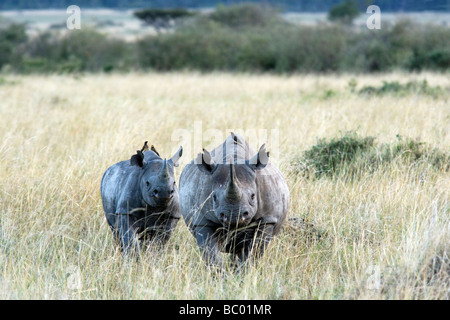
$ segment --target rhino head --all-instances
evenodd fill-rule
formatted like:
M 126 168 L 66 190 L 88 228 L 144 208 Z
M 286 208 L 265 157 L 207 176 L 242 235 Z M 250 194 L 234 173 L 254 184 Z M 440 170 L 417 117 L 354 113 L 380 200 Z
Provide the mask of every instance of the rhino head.
M 258 206 L 258 190 L 256 182 L 256 171 L 264 168 L 268 162 L 269 153 L 266 152 L 265 145 L 262 145 L 258 153 L 244 163 L 215 164 L 208 151 L 204 149 L 202 154 L 199 154 L 198 163 L 199 169 L 203 172 L 211 175 L 212 187 L 212 200 L 214 213 L 217 219 L 226 227 L 240 227 L 248 225 L 257 212 Z
M 169 160 L 160 158 L 159 154 L 153 146 L 149 152 L 147 157 L 144 156 L 144 151 L 148 150 L 147 142 L 145 142 L 144 147 L 131 157 L 129 165 L 136 166 L 141 170 L 139 176 L 139 187 L 142 197 L 146 204 L 152 207 L 165 207 L 174 197 L 176 191 L 176 185 L 174 177 L 174 167 L 178 166 L 178 162 L 182 154 L 182 146 Z

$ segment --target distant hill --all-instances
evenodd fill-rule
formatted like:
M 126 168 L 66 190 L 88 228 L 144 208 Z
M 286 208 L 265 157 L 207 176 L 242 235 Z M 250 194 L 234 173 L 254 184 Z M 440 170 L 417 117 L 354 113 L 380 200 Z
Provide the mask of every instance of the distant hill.
M 278 7 L 284 11 L 323 12 L 327 11 L 336 4 L 341 2 L 342 0 L 250 0 L 245 1 L 239 0 L 223 0 L 221 1 L 213 0 L 116 0 L 0 0 L 0 10 L 41 9 L 62 9 L 74 4 L 80 6 L 80 8 L 110 8 L 123 9 L 152 7 L 157 8 L 183 7 L 188 8 L 215 7 L 220 4 L 228 5 L 245 2 L 250 2 L 270 4 Z M 384 0 L 357 0 L 361 10 L 365 9 L 369 4 L 374 4 L 379 6 L 382 11 L 450 11 L 450 0 L 404 0 L 400 1 Z

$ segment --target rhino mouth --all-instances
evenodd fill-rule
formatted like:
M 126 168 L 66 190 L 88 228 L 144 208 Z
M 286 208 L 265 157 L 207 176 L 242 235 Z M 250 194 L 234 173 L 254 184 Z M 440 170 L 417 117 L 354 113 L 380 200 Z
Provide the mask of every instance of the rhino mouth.
M 236 215 L 230 215 L 223 212 L 219 214 L 219 219 L 222 225 L 227 228 L 229 229 L 234 228 L 238 228 L 246 226 L 250 223 L 251 219 L 250 214 L 247 212 L 243 212 L 242 214 Z
M 148 199 L 150 201 L 145 201 L 146 204 L 151 207 L 155 209 L 164 209 L 169 205 L 170 205 L 173 199 L 173 197 L 167 198 L 162 198 L 150 197 L 152 198 Z

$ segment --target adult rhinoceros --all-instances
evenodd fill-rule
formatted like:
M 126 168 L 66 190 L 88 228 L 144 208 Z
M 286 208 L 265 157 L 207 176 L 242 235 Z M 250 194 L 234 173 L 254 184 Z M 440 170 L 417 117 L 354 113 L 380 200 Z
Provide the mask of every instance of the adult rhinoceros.
M 167 241 L 181 216 L 179 204 L 179 197 L 177 187 L 173 176 L 174 172 L 174 166 L 178 166 L 178 161 L 182 154 L 181 147 L 170 160 L 163 160 L 153 146 L 149 151 L 146 141 L 144 147 L 128 160 L 117 163 L 108 168 L 104 174 L 101 183 L 101 196 L 107 221 L 119 243 L 124 251 L 137 244 L 134 239 L 145 240 L 156 240 L 163 244 Z
M 265 248 L 273 236 L 278 233 L 285 219 L 288 210 L 289 200 L 289 190 L 281 172 L 268 161 L 269 154 L 263 144 L 256 155 L 250 148 L 247 142 L 241 137 L 232 133 L 225 141 L 210 153 L 204 149 L 195 160 L 191 161 L 184 169 L 180 178 L 180 204 L 183 217 L 191 232 L 195 237 L 206 262 L 211 265 L 222 265 L 220 251 L 234 254 L 238 261 L 243 262 L 250 256 L 256 258 L 262 255 Z

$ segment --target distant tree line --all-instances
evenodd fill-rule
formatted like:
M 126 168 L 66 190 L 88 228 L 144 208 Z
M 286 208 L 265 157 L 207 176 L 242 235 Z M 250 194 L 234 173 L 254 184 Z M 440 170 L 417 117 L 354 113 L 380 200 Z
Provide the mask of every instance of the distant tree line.
M 220 4 L 229 5 L 247 2 L 260 3 L 267 4 L 279 7 L 281 10 L 317 12 L 328 12 L 331 7 L 342 1 L 340 0 L 218 0 L 115 0 L 2 0 L 0 3 L 0 10 L 27 9 L 46 9 L 50 8 L 55 9 L 59 8 L 62 9 L 74 4 L 84 8 L 115 8 L 119 9 L 140 8 L 176 8 L 181 7 L 188 8 L 215 7 Z M 383 0 L 357 0 L 358 4 L 361 9 L 367 8 L 368 5 L 373 4 L 380 6 L 382 11 L 450 11 L 450 1 L 446 0 L 405 0 L 401 1 Z
M 450 71 L 450 28 L 442 26 L 418 24 L 407 20 L 398 22 L 394 25 L 385 24 L 381 30 L 351 27 L 340 22 L 311 26 L 299 26 L 286 22 L 277 11 L 270 7 L 247 4 L 221 6 L 209 14 L 189 15 L 168 32 L 144 37 L 132 42 L 110 37 L 95 30 L 85 28 L 60 34 L 48 31 L 29 38 L 23 25 L 17 24 L 0 27 L 0 69 L 4 72 L 35 73 L 108 72 L 114 71 L 151 70 L 162 71 L 183 70 L 290 73 L 295 72 L 372 72 L 396 70 L 428 70 Z M 168 12 L 158 12 L 164 16 Z
M 134 16 L 142 20 L 147 24 L 153 26 L 158 32 L 162 29 L 167 29 L 175 26 L 175 23 L 188 17 L 196 16 L 196 11 L 188 10 L 184 8 L 163 9 L 155 8 L 146 9 L 138 10 L 134 12 Z

